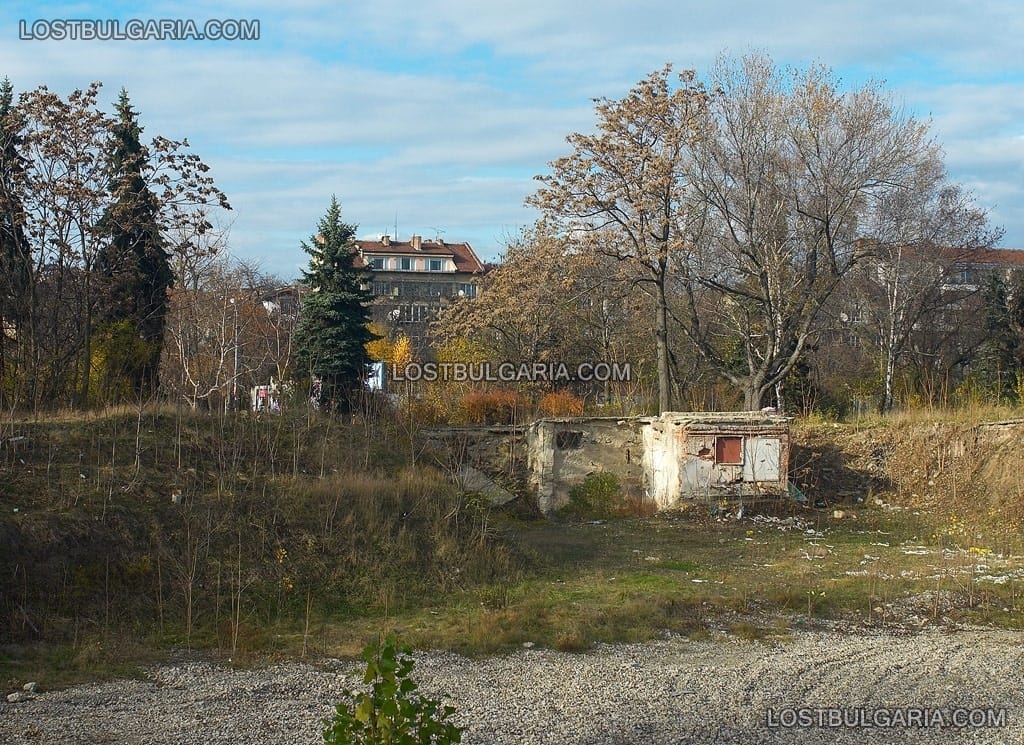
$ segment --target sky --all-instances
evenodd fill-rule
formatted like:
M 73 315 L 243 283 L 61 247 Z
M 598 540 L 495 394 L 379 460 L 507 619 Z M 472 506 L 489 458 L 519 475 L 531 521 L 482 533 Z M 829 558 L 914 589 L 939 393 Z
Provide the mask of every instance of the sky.
M 569 152 L 566 135 L 594 130 L 594 98 L 621 98 L 640 80 L 666 64 L 705 73 L 718 56 L 763 52 L 781 66 L 827 65 L 850 90 L 872 81 L 883 83 L 908 114 L 930 121 L 932 134 L 944 149 L 950 179 L 965 186 L 1005 234 L 1000 246 L 1024 249 L 1024 12 L 1018 0 L 899 0 L 738 2 L 559 0 L 364 0 L 268 2 L 64 3 L 7 1 L 0 8 L 0 71 L 20 92 L 44 85 L 65 95 L 94 81 L 103 82 L 103 102 L 111 108 L 121 87 L 127 89 L 147 137 L 187 138 L 234 208 L 217 219 L 234 255 L 286 280 L 296 277 L 309 258 L 301 249 L 336 194 L 346 222 L 357 224 L 359 237 L 416 235 L 470 243 L 484 260 L 497 259 L 507 241 L 539 216 L 523 204 L 552 160 Z M 257 40 L 41 40 L 50 22 L 70 19 L 118 21 L 124 31 L 130 19 L 192 21 L 200 32 L 209 21 L 258 20 Z

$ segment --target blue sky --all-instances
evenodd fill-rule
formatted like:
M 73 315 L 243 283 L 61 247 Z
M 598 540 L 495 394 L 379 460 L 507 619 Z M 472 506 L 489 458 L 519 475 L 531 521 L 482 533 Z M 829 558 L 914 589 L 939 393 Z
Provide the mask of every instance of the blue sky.
M 827 64 L 851 87 L 881 79 L 911 114 L 930 119 L 953 179 L 965 185 L 1006 232 L 1003 246 L 1024 248 L 1024 16 L 1018 2 L 783 0 L 779 2 L 613 2 L 389 0 L 338 3 L 302 0 L 266 2 L 68 3 L 5 3 L 0 10 L 0 70 L 20 92 L 44 84 L 64 94 L 98 79 L 111 106 L 120 87 L 127 88 L 148 136 L 187 137 L 235 208 L 223 217 L 233 253 L 285 278 L 295 277 L 307 258 L 298 245 L 311 234 L 334 193 L 341 201 L 344 219 L 358 225 L 361 236 L 397 231 L 403 240 L 413 233 L 471 243 L 484 258 L 495 258 L 507 238 L 537 217 L 522 204 L 551 160 L 566 153 L 565 135 L 594 127 L 593 98 L 622 96 L 639 80 L 665 64 L 705 71 L 719 54 L 761 50 L 787 65 Z M 19 20 L 120 19 L 259 19 L 259 41 L 20 41 Z

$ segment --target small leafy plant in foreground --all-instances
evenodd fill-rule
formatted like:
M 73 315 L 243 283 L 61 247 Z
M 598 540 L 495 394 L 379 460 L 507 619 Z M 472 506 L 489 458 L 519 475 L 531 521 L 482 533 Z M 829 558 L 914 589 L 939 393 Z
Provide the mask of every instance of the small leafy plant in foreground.
M 324 742 L 328 745 L 447 745 L 461 742 L 462 729 L 447 720 L 456 710 L 417 693 L 418 686 L 410 677 L 414 664 L 409 648 L 399 648 L 391 635 L 363 648 L 362 656 L 367 664 L 363 682 L 371 687 L 368 692 L 354 692 L 345 688 L 343 701 L 337 705 L 333 718 L 325 719 Z

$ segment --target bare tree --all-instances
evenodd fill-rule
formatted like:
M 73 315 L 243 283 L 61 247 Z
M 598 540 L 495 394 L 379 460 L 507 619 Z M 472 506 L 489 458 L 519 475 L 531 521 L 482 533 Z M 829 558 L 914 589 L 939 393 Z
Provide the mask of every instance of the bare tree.
M 702 207 L 694 205 L 690 185 L 692 148 L 700 136 L 708 98 L 689 70 L 673 78 L 670 65 L 644 79 L 621 100 L 597 99 L 598 132 L 594 135 L 572 134 L 567 138 L 573 153 L 552 162 L 550 175 L 536 177 L 543 185 L 528 201 L 590 249 L 627 264 L 635 282 L 655 300 L 653 325 L 658 384 L 658 406 L 661 411 L 671 409 L 671 376 L 668 291 L 673 256 L 690 250 L 695 223 L 700 222 Z
M 229 258 L 222 259 L 204 266 L 203 273 L 172 291 L 160 379 L 164 390 L 193 408 L 203 407 L 214 409 L 238 404 L 239 396 L 246 395 L 250 387 L 268 366 L 277 370 L 278 361 L 272 359 L 272 347 L 268 345 L 268 327 L 274 323 L 262 300 L 264 279 L 255 267 Z
M 630 361 L 638 328 L 632 325 L 634 313 L 633 280 L 622 264 L 598 252 L 586 251 L 542 222 L 510 240 L 502 259 L 485 277 L 478 298 L 464 298 L 447 308 L 431 328 L 441 341 L 471 340 L 491 359 L 515 362 L 541 362 L 564 366 L 569 370 L 582 363 L 606 362 L 622 363 Z M 611 385 L 602 385 L 606 400 L 610 396 Z M 579 393 L 594 388 L 578 382 Z
M 25 212 L 27 232 L 34 249 L 35 263 L 28 315 L 30 338 L 26 340 L 31 356 L 23 373 L 28 376 L 33 405 L 50 400 L 83 400 L 88 396 L 92 331 L 96 300 L 93 270 L 101 242 L 96 226 L 105 208 L 106 168 L 104 149 L 111 120 L 96 108 L 100 84 L 95 82 L 86 89 L 73 91 L 66 100 L 43 86 L 20 96 L 18 105 L 22 118 L 22 148 L 26 162 Z
M 955 275 L 977 250 L 990 247 L 999 240 L 1003 231 L 989 227 L 987 215 L 959 185 L 949 183 L 938 155 L 934 156 L 922 161 L 907 188 L 892 191 L 881 201 L 871 233 L 873 261 L 869 263 L 864 284 L 866 305 L 872 314 L 879 333 L 877 341 L 881 364 L 883 387 L 880 409 L 883 413 L 891 410 L 894 400 L 894 380 L 900 359 L 921 324 L 936 325 L 944 309 L 962 304 L 966 296 L 981 290 L 980 280 L 970 283 L 958 282 Z
M 818 66 L 805 71 L 780 71 L 767 56 L 752 53 L 740 59 L 720 58 L 711 75 L 709 86 L 713 89 L 704 136 L 696 141 L 691 187 L 708 209 L 695 251 L 679 254 L 684 260 L 680 273 L 687 311 L 687 332 L 704 357 L 722 375 L 742 389 L 747 409 L 758 409 L 773 388 L 781 401 L 781 382 L 801 358 L 820 311 L 843 277 L 867 255 L 867 243 L 859 240 L 872 215 L 884 206 L 886 196 L 912 187 L 920 162 L 936 156 L 925 125 L 899 113 L 888 96 L 873 84 L 842 94 L 830 71 Z

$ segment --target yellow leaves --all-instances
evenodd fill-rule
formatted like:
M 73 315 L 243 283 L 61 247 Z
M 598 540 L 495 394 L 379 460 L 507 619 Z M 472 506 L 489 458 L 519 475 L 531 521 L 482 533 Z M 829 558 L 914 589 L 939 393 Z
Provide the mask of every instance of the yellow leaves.
M 436 358 L 438 363 L 481 363 L 489 360 L 490 356 L 485 348 L 479 343 L 463 337 L 450 340 L 439 347 L 436 351 Z
M 386 361 L 390 355 L 392 343 L 385 337 L 380 336 L 372 341 L 368 342 L 364 345 L 368 355 L 375 361 Z
M 382 361 L 391 366 L 401 367 L 407 365 L 413 361 L 412 346 L 408 337 L 400 333 L 389 337 L 386 332 L 379 324 L 371 323 L 368 329 L 379 337 L 364 345 L 368 355 L 375 361 Z
M 392 357 L 390 361 L 397 366 L 402 366 L 407 365 L 413 361 L 412 345 L 410 340 L 407 336 L 400 334 L 394 343 L 392 350 Z

